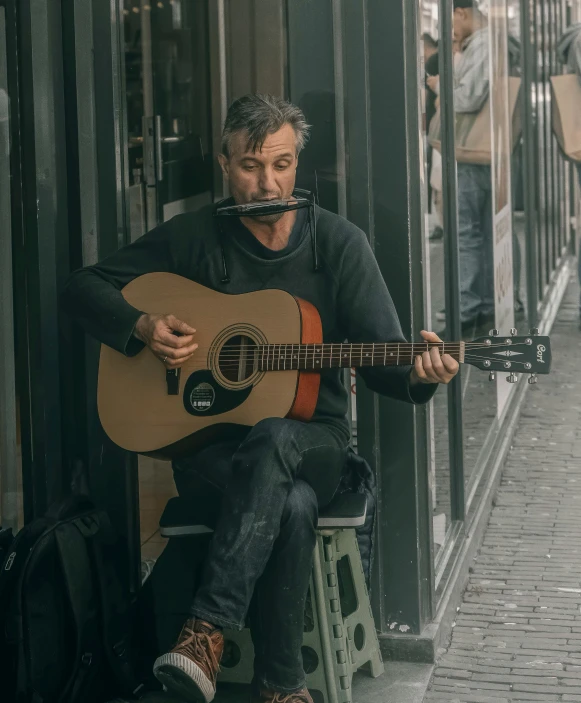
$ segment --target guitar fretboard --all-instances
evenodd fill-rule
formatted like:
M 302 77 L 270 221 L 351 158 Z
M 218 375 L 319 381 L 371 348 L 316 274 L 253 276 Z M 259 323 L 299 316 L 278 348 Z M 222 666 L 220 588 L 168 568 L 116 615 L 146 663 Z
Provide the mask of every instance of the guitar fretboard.
M 464 362 L 465 342 L 415 343 L 315 344 L 311 345 L 285 344 L 259 345 L 254 351 L 259 371 L 305 370 L 310 371 L 331 368 L 344 368 L 374 366 L 400 366 L 413 365 L 415 358 L 435 347 L 439 349 L 441 355 L 448 354 L 460 362 Z

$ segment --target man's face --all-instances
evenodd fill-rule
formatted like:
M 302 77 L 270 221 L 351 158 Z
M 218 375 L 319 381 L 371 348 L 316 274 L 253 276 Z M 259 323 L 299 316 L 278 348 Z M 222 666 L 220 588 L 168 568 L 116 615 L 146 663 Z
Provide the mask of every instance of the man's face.
M 453 39 L 461 45 L 473 32 L 473 14 L 471 9 L 459 8 L 453 11 Z
M 296 135 L 292 126 L 287 124 L 274 134 L 268 135 L 260 151 L 252 152 L 247 149 L 248 135 L 244 132 L 235 134 L 231 141 L 229 156 L 219 155 L 219 162 L 228 181 L 231 194 L 237 204 L 287 198 L 291 197 L 295 186 L 296 172 L 298 161 L 296 150 Z M 281 218 L 283 213 L 258 217 L 259 221 L 272 223 Z

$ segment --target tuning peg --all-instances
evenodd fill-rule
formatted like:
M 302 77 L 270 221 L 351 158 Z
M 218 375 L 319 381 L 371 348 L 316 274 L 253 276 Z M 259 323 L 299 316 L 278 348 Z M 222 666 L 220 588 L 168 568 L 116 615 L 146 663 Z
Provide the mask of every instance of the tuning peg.
M 495 337 L 499 336 L 500 333 L 499 332 L 497 329 L 493 329 L 489 331 L 489 336 Z
M 494 381 L 496 380 L 496 373 L 495 371 L 491 371 L 489 375 L 489 381 L 493 382 Z
M 518 381 L 518 375 L 514 373 L 511 373 L 507 378 L 507 382 L 514 384 L 515 383 Z
M 533 328 L 530 330 L 530 334 L 533 336 L 538 336 L 539 334 L 539 329 L 537 328 Z
M 511 328 L 510 332 L 511 336 L 517 336 L 518 332 L 516 328 Z
M 538 383 L 538 379 L 537 374 L 531 374 L 530 379 L 529 377 L 528 382 L 530 385 L 534 385 Z

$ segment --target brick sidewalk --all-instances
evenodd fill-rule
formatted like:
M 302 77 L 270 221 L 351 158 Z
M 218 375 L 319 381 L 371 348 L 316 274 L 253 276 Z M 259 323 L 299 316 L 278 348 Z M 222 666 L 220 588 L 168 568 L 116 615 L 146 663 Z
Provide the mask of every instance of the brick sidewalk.
M 511 701 L 581 701 L 581 380 L 578 373 L 581 360 L 581 334 L 578 327 L 578 286 L 571 282 L 551 335 L 553 347 L 553 372 L 529 391 L 512 448 L 503 475 L 482 547 L 473 565 L 468 586 L 456 620 L 449 649 L 440 657 L 430 689 L 423 700 L 471 703 L 507 703 Z

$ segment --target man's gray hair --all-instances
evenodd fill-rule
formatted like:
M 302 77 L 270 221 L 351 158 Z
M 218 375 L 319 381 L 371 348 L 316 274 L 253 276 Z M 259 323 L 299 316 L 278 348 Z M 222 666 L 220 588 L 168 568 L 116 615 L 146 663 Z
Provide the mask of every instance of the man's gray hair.
M 297 155 L 304 147 L 309 138 L 310 127 L 306 121 L 305 115 L 299 107 L 282 98 L 270 95 L 260 94 L 248 94 L 236 100 L 229 108 L 225 122 L 222 137 L 222 153 L 229 158 L 231 151 L 231 142 L 233 135 L 242 132 L 246 132 L 248 136 L 247 149 L 253 152 L 261 150 L 267 136 L 280 130 L 284 125 L 289 124 L 294 129 L 296 137 L 296 147 Z

